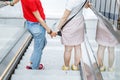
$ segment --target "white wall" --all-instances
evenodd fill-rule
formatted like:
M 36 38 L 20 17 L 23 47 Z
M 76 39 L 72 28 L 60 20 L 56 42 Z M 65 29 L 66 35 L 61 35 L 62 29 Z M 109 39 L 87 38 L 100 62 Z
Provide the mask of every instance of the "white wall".
M 60 18 L 63 14 L 65 7 L 66 1 L 68 0 L 41 0 L 45 13 L 47 18 Z M 23 17 L 21 5 L 20 3 L 16 4 L 14 7 L 8 6 L 5 7 L 0 9 L 0 17 Z M 84 13 L 85 19 L 95 19 L 96 18 L 92 11 L 89 9 L 84 9 Z
M 58 18 L 62 16 L 63 13 L 65 8 L 65 4 L 67 0 L 41 0 L 41 1 L 43 5 L 46 16 L 50 18 L 54 17 Z
M 60 18 L 62 15 L 64 11 L 66 2 L 68 0 L 41 0 L 42 3 L 45 11 L 45 13 L 48 19 L 49 18 L 54 18 L 52 17 L 56 18 Z M 85 19 L 96 19 L 96 17 L 90 9 L 84 9 L 84 13 Z

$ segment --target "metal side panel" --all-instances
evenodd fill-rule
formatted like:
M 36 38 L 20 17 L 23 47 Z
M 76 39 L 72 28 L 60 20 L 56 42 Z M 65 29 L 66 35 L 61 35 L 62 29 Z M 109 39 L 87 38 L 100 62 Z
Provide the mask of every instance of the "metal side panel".
M 32 38 L 30 34 L 27 32 L 23 33 L 25 34 L 19 39 L 21 40 L 18 40 L 18 41 L 14 47 L 9 51 L 8 55 L 6 55 L 6 57 L 1 61 L 0 66 L 0 80 L 9 80 L 9 79 L 15 68 L 19 61 L 19 60 L 23 54 L 27 47 L 29 43 Z

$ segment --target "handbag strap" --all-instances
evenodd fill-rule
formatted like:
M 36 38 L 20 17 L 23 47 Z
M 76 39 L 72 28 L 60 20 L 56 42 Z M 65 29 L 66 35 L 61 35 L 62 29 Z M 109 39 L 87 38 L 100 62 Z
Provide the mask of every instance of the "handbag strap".
M 81 10 L 84 6 L 86 4 L 87 0 L 85 2 L 76 14 L 66 21 L 62 27 L 61 26 L 61 30 L 62 30 L 64 26 L 76 16 Z

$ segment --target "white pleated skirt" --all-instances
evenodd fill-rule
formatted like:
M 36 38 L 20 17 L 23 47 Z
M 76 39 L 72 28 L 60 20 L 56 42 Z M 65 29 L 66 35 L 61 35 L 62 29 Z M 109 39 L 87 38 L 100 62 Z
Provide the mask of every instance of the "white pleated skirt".
M 78 17 L 80 18 L 76 18 L 72 20 L 65 26 L 64 27 L 62 31 L 62 34 L 61 41 L 63 45 L 71 45 L 69 46 L 77 45 L 81 44 L 84 40 L 84 28 L 85 24 L 84 21 L 84 17 L 82 16 Z
M 96 36 L 96 40 L 98 44 L 105 46 L 111 47 L 115 47 L 118 43 L 117 39 L 113 36 L 113 35 L 107 28 L 104 23 L 100 20 L 98 20 L 97 27 Z

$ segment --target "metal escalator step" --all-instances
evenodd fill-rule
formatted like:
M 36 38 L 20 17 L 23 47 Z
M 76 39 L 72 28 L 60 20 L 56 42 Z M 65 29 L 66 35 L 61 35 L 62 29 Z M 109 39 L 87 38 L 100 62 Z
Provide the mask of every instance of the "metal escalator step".
M 81 80 L 80 77 L 80 72 L 78 71 L 73 71 L 71 70 L 66 72 L 66 71 L 61 70 L 61 67 L 64 63 L 63 58 L 64 52 L 64 48 L 61 44 L 59 36 L 57 39 L 51 39 L 51 38 L 47 36 L 47 42 L 48 42 L 43 52 L 41 63 L 43 63 L 45 67 L 45 69 L 43 70 L 26 70 L 26 68 L 25 68 L 28 63 L 29 63 L 30 55 L 32 54 L 33 48 L 33 41 L 32 43 L 28 49 L 27 50 L 24 56 L 20 62 L 21 63 L 17 66 L 17 70 L 16 68 L 14 75 L 13 73 L 11 80 L 17 80 L 19 79 L 24 80 L 28 79 L 26 80 L 39 80 L 39 79 L 43 80 L 47 80 L 51 79 L 56 80 Z M 72 60 L 74 60 L 72 56 L 70 65 L 73 64 L 74 61 Z
M 51 75 L 62 76 L 66 75 L 67 76 L 80 76 L 80 72 L 78 71 L 71 71 L 73 70 L 66 71 L 55 69 L 57 70 L 53 69 L 55 70 L 17 70 L 15 71 L 15 75 L 22 75 L 20 74 L 25 75 Z
M 65 76 L 54 75 L 50 76 L 52 75 L 13 75 L 11 79 L 12 80 L 81 80 L 80 76 L 69 76 L 63 75 Z
M 119 76 L 120 78 L 120 73 L 118 72 L 119 73 L 115 72 L 111 72 L 105 71 L 107 72 L 101 72 L 104 80 L 116 80 L 120 79 Z
M 63 58 L 62 59 L 63 55 L 62 56 L 61 54 L 58 59 L 55 55 L 59 55 L 60 54 L 56 54 L 53 56 L 52 55 L 50 60 L 49 57 L 47 60 L 47 56 L 43 57 L 41 61 L 41 63 L 45 63 L 49 62 L 51 64 L 59 64 L 60 62 L 59 63 L 56 61 L 54 61 L 57 60 L 59 60 L 64 61 L 62 60 Z M 28 64 L 30 60 L 29 61 L 30 57 L 24 57 L 23 60 L 20 61 L 20 65 L 23 65 Z M 52 58 L 56 59 L 54 60 L 52 60 Z M 49 61 L 48 62 L 48 60 L 49 60 Z
M 46 46 L 43 51 L 54 50 L 54 52 L 59 50 L 62 51 L 64 50 L 64 46 L 51 46 L 53 45 L 49 46 L 46 45 Z M 31 51 L 33 50 L 33 45 L 31 48 L 31 46 L 27 49 Z

